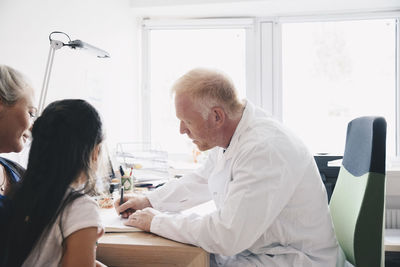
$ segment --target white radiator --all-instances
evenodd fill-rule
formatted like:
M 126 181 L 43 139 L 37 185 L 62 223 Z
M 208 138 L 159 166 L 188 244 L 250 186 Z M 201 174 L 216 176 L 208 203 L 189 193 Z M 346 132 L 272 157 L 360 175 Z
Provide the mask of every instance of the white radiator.
M 386 209 L 385 226 L 386 229 L 400 229 L 400 209 Z

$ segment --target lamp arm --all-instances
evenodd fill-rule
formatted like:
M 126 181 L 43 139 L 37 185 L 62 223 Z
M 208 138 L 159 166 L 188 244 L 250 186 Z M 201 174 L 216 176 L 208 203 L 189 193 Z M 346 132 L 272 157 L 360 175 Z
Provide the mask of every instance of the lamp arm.
M 51 74 L 55 51 L 61 48 L 65 45 L 63 42 L 56 40 L 50 40 L 50 47 L 49 51 L 48 56 L 45 72 L 43 83 L 40 96 L 38 108 L 38 115 L 40 116 L 44 108 L 45 103 L 47 95 L 48 88 Z
M 41 91 L 38 108 L 38 114 L 36 115 L 40 116 L 44 108 L 45 101 L 46 99 L 47 93 L 50 77 L 51 72 L 52 68 L 55 51 L 55 48 L 51 46 L 50 45 L 50 50 L 49 50 L 47 62 L 45 71 L 44 78 Z

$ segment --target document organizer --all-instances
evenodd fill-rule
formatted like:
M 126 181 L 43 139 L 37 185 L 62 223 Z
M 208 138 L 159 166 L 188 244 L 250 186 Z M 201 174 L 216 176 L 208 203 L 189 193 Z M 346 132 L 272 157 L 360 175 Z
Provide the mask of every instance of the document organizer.
M 163 180 L 168 179 L 169 175 L 168 170 L 168 152 L 156 149 L 149 143 L 139 143 L 131 142 L 129 143 L 118 143 L 116 150 L 116 159 L 118 163 L 126 168 L 132 168 L 133 172 L 134 181 L 139 182 L 157 180 Z

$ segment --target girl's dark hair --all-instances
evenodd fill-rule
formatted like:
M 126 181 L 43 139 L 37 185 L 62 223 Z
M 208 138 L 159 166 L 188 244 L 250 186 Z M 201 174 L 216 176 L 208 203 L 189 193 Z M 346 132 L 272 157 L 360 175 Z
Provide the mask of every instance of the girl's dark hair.
M 10 193 L 12 204 L 12 209 L 5 232 L 8 239 L 0 242 L 5 242 L 5 261 L 3 266 L 21 266 L 42 236 L 45 236 L 47 232 L 55 222 L 58 215 L 63 212 L 66 206 L 74 200 L 93 190 L 94 186 L 90 175 L 91 155 L 96 145 L 100 144 L 103 138 L 101 120 L 95 108 L 85 101 L 72 99 L 53 102 L 46 108 L 41 116 L 35 121 L 32 131 L 32 141 L 27 169 L 20 184 Z M 83 174 L 87 178 L 83 189 L 69 191 L 69 186 Z M 62 220 L 58 225 L 62 230 Z

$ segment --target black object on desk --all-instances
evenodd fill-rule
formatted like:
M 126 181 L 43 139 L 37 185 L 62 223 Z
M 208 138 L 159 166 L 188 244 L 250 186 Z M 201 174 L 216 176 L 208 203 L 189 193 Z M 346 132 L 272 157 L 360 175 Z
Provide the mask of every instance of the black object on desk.
M 160 187 L 166 183 L 160 183 L 156 185 L 152 183 L 137 183 L 139 184 L 135 184 L 134 186 L 140 188 L 146 188 L 150 190 L 153 190 L 159 187 Z
M 327 193 L 328 197 L 328 202 L 329 202 L 334 189 L 339 172 L 340 168 L 340 166 L 327 166 L 330 161 L 341 159 L 343 158 L 343 156 L 324 154 L 318 154 L 313 156 L 315 160 L 321 176 L 321 178 L 326 188 Z
M 119 167 L 121 177 L 125 175 L 125 173 L 121 165 Z
M 120 183 L 110 183 L 110 187 L 109 190 L 111 195 L 112 195 L 114 191 L 118 191 L 120 187 Z
M 138 187 L 151 187 L 154 185 L 151 183 L 138 183 L 140 184 L 136 184 L 133 186 Z
M 125 188 L 121 187 L 120 192 L 120 200 L 119 205 L 122 205 L 124 202 L 123 197 L 124 199 L 124 189 Z

